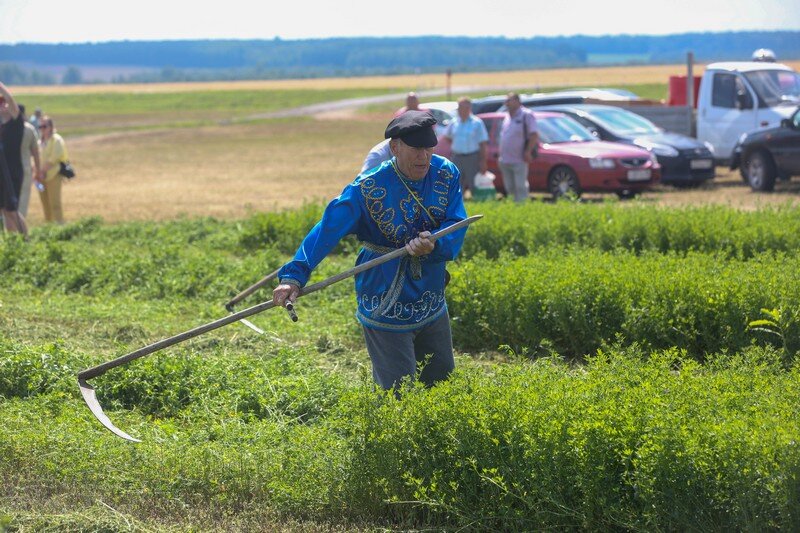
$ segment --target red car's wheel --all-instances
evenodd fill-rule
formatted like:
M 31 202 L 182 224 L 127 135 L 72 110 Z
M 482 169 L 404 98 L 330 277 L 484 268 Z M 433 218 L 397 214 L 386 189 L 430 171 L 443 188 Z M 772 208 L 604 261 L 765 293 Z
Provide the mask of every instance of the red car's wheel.
M 548 180 L 548 190 L 556 200 L 563 197 L 580 197 L 581 193 L 581 188 L 576 173 L 570 167 L 564 166 L 558 166 L 551 171 Z

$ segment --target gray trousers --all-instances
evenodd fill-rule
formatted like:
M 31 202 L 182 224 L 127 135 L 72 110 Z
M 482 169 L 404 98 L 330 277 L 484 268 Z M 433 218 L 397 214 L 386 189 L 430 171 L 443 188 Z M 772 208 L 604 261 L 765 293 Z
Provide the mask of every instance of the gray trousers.
M 28 207 L 31 194 L 32 184 L 32 171 L 29 167 L 28 169 L 24 169 L 22 186 L 19 198 L 18 210 L 23 216 L 27 216 Z
M 473 190 L 474 186 L 475 176 L 478 172 L 479 168 L 479 158 L 480 152 L 476 151 L 468 154 L 452 154 L 452 161 L 459 170 L 460 174 L 460 183 L 463 191 L 468 190 Z
M 513 195 L 515 202 L 523 202 L 529 200 L 529 185 L 528 178 L 529 164 L 524 162 L 511 164 L 503 163 L 499 164 L 507 194 Z
M 454 360 L 449 315 L 445 312 L 439 319 L 419 330 L 403 332 L 386 331 L 363 327 L 367 348 L 372 364 L 374 381 L 385 390 L 396 388 L 405 377 L 416 378 L 417 364 L 425 362 L 418 379 L 426 385 L 430 386 L 447 378 L 454 368 Z

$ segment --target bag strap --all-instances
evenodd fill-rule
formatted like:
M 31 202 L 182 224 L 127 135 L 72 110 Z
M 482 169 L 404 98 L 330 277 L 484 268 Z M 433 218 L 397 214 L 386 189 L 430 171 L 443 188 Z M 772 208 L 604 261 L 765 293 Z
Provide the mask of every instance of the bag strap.
M 526 108 L 522 107 L 520 109 L 522 115 L 523 131 L 524 138 L 523 147 L 523 159 L 527 151 L 529 139 L 527 124 L 527 119 L 525 109 Z

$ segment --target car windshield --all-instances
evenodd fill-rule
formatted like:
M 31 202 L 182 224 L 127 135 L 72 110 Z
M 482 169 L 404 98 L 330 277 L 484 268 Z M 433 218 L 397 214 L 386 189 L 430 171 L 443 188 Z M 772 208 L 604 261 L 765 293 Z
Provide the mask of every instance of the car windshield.
M 603 109 L 591 111 L 591 118 L 599 123 L 614 134 L 621 137 L 635 136 L 660 133 L 662 130 L 645 118 L 634 113 L 619 109 Z
M 800 103 L 800 75 L 794 72 L 779 70 L 762 70 L 743 73 L 748 80 L 761 100 L 766 106 L 771 107 L 783 104 L 795 105 Z
M 537 119 L 537 126 L 541 142 L 548 143 L 581 142 L 597 140 L 586 128 L 573 119 L 565 116 L 549 116 Z

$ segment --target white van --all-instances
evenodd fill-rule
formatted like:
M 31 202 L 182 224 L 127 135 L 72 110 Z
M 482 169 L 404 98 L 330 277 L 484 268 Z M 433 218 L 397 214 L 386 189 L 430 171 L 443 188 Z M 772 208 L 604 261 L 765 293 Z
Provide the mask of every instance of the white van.
M 698 140 L 708 142 L 714 147 L 716 159 L 723 164 L 731 159 L 734 146 L 741 135 L 755 130 L 779 126 L 782 120 L 790 117 L 800 104 L 800 76 L 789 67 L 778 63 L 752 62 L 722 62 L 708 65 L 703 75 L 698 96 L 696 131 Z

